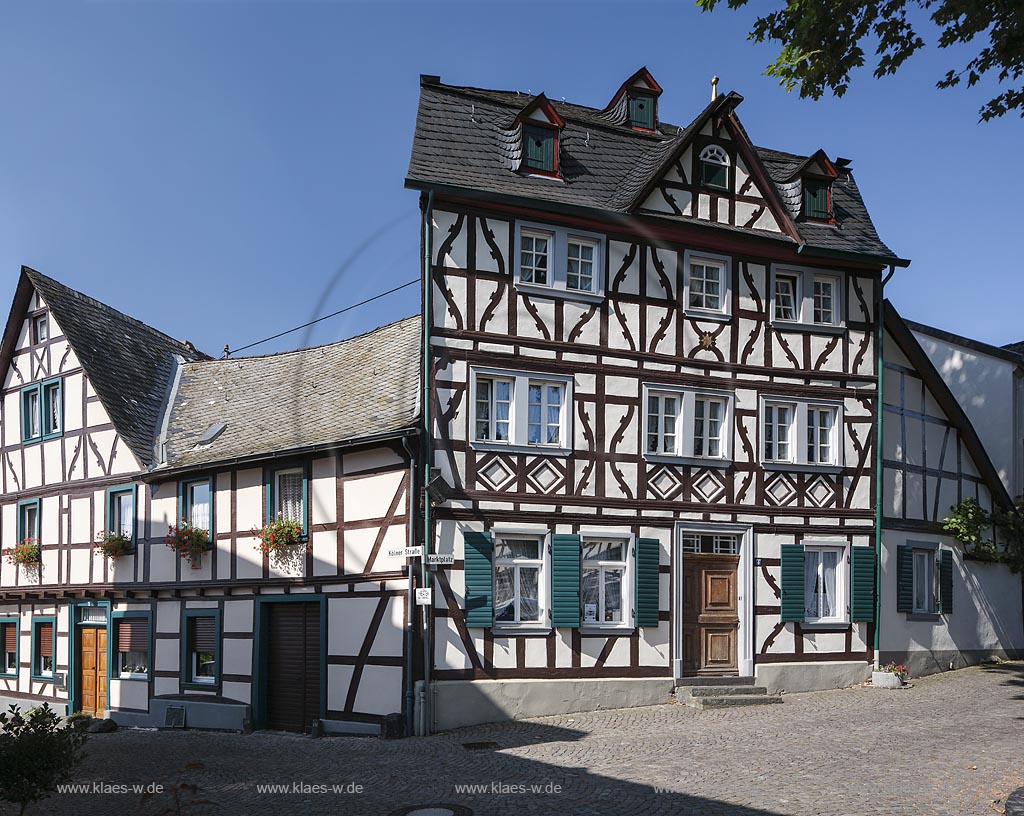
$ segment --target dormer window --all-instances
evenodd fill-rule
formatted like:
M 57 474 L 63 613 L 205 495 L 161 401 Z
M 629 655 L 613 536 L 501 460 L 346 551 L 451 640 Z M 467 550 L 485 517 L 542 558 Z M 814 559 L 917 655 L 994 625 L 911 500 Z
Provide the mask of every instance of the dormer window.
M 707 145 L 699 155 L 700 169 L 700 181 L 703 186 L 727 190 L 729 186 L 729 177 L 730 159 L 724 149 L 716 145 Z
M 805 218 L 815 220 L 828 221 L 832 219 L 831 204 L 831 186 L 829 182 L 823 179 L 803 178 L 803 208 L 802 213 Z
M 656 99 L 653 93 L 630 89 L 627 93 L 629 123 L 632 128 L 654 131 L 655 127 Z
M 552 174 L 556 173 L 557 132 L 552 128 L 536 125 L 525 125 L 524 130 L 524 144 L 523 167 L 532 170 Z

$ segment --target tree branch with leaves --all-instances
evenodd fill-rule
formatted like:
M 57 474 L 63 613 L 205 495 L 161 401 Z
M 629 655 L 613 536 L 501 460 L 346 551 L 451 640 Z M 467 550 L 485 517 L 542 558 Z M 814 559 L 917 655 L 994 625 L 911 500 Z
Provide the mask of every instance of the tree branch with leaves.
M 782 8 L 757 18 L 748 37 L 757 42 L 778 42 L 783 45 L 778 57 L 765 69 L 767 74 L 778 78 L 787 91 L 798 89 L 801 97 L 819 99 L 828 91 L 841 98 L 849 88 L 852 71 L 866 64 L 866 50 L 874 41 L 877 60 L 873 73 L 876 78 L 894 74 L 913 54 L 927 45 L 910 18 L 912 9 L 920 8 L 938 31 L 937 46 L 944 49 L 961 43 L 982 46 L 960 69 L 950 69 L 935 85 L 942 90 L 964 83 L 973 88 L 986 74 L 1011 85 L 980 107 L 980 120 L 987 121 L 1017 110 L 1024 118 L 1024 88 L 1019 81 L 1024 77 L 1024 2 L 1017 0 L 879 0 L 867 3 L 855 0 L 787 0 Z M 723 3 L 733 10 L 746 6 L 750 0 L 695 0 L 702 11 L 710 12 Z

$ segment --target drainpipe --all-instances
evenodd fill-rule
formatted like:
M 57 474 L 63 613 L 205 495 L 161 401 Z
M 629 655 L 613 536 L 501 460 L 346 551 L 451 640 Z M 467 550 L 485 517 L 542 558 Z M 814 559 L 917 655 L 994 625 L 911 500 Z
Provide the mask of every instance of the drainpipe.
M 408 566 L 407 606 L 405 640 L 406 669 L 405 710 L 405 734 L 410 737 L 414 732 L 414 689 L 415 685 L 413 651 L 414 640 L 413 629 L 415 622 L 415 569 L 413 565 Z M 409 484 L 407 504 L 407 540 L 410 547 L 415 544 L 415 518 L 416 474 L 417 464 L 416 451 L 409 441 L 408 437 L 402 437 L 402 444 L 409 458 Z
M 876 505 L 875 520 L 876 579 L 875 624 L 873 642 L 873 650 L 875 657 L 875 669 L 879 666 L 880 631 L 882 623 L 881 614 L 882 577 L 881 573 L 882 561 L 883 476 L 884 475 L 882 445 L 884 402 L 883 396 L 884 370 L 884 286 L 894 276 L 895 266 L 890 264 L 888 273 L 881 279 L 878 291 L 876 313 L 876 339 L 877 353 L 876 366 L 877 392 L 875 470 L 875 501 Z
M 432 316 L 432 209 L 435 192 L 431 189 L 428 193 L 423 215 L 423 278 L 422 315 L 423 355 L 422 364 L 423 474 L 422 483 L 425 487 L 429 482 L 432 457 L 430 331 Z M 431 607 L 426 605 L 422 607 L 423 647 L 423 698 L 421 702 L 422 734 L 427 736 L 432 730 L 431 701 L 431 670 L 432 662 Z M 432 534 L 432 522 L 429 496 L 423 494 L 423 556 L 420 560 L 421 570 L 421 587 L 432 588 L 427 568 L 427 555 L 431 552 Z

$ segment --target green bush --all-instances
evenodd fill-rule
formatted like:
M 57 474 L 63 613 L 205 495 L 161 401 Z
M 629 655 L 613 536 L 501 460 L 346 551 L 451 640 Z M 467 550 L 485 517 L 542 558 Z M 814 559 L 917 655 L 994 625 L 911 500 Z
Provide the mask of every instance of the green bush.
M 45 703 L 41 707 L 33 708 L 23 714 L 17 705 L 10 705 L 10 713 L 0 713 L 0 798 L 20 805 L 20 813 L 24 814 L 28 805 L 44 798 L 59 784 L 68 780 L 75 767 L 80 763 L 85 736 L 69 724 L 61 723 L 60 717 Z

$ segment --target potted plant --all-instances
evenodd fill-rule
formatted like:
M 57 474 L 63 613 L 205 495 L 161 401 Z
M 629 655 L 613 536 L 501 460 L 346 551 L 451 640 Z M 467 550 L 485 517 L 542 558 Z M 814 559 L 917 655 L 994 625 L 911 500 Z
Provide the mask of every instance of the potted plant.
M 304 534 L 301 522 L 289 520 L 280 515 L 262 528 L 254 528 L 251 532 L 256 539 L 258 548 L 265 553 L 284 553 L 292 546 L 306 542 L 309 538 Z
M 27 567 L 35 567 L 39 566 L 41 559 L 41 553 L 40 540 L 33 538 L 26 538 L 17 543 L 15 547 L 3 549 L 3 554 L 11 565 L 21 565 Z
M 97 542 L 94 548 L 100 551 L 106 558 L 115 559 L 127 554 L 131 548 L 131 542 L 130 538 L 122 534 L 105 530 L 103 530 L 97 533 Z
M 165 539 L 165 543 L 181 557 L 189 560 L 192 568 L 198 570 L 201 566 L 202 556 L 209 548 L 209 535 L 205 529 L 191 525 L 186 519 L 182 519 L 178 525 L 169 525 L 168 535 Z
M 908 677 L 908 671 L 906 667 L 895 662 L 891 662 L 883 666 L 880 666 L 878 670 L 872 672 L 872 686 L 884 688 L 899 688 L 904 685 Z

